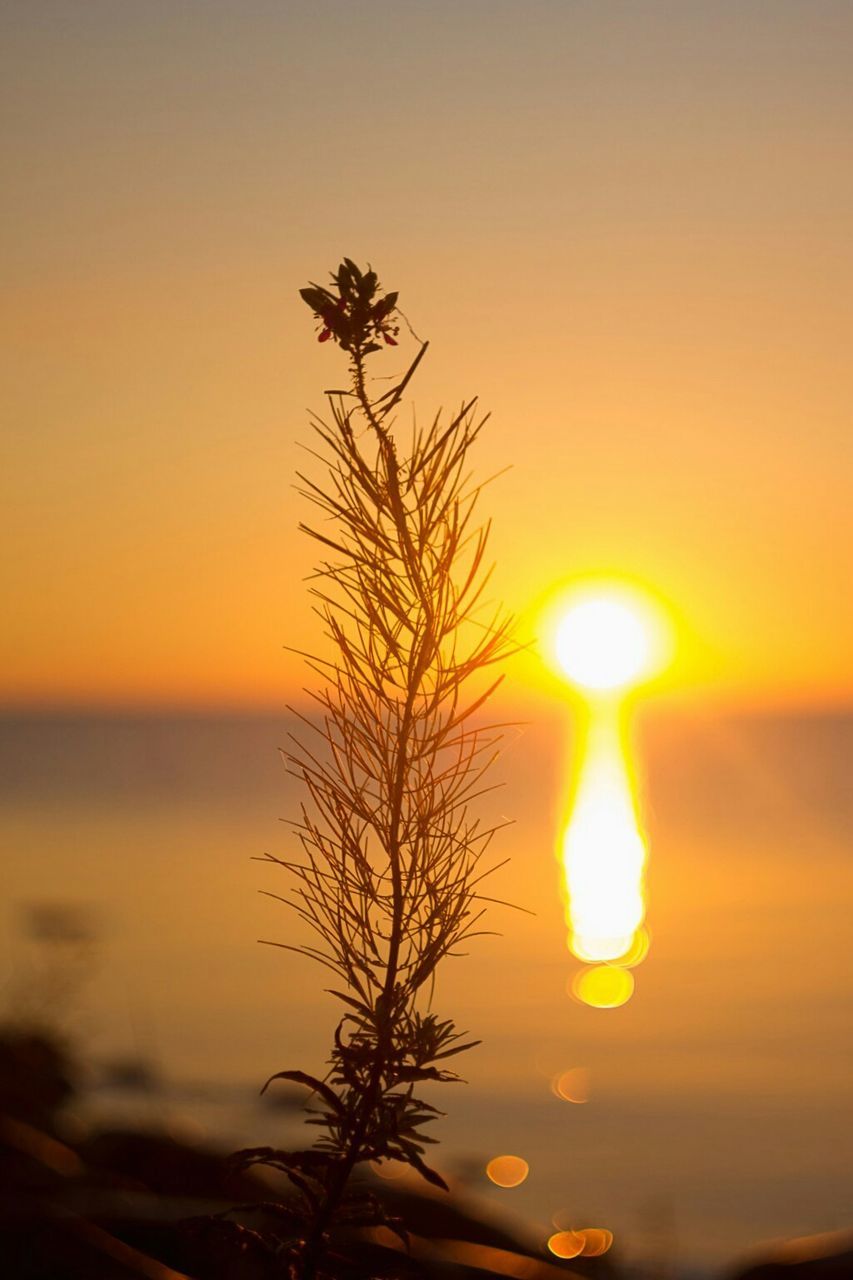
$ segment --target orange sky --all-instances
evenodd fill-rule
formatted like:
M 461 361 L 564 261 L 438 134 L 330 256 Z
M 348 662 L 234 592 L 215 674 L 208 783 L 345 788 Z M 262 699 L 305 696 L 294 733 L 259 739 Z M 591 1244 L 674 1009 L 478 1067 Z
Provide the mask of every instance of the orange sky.
M 558 580 L 601 570 L 630 575 L 673 604 L 682 644 L 673 682 L 680 690 L 756 702 L 848 701 L 853 695 L 853 528 L 849 418 L 853 187 L 852 8 L 823 0 L 721 3 L 485 3 L 271 5 L 266 3 L 28 4 L 7 5 L 3 21 L 7 256 L 2 394 L 8 431 L 2 475 L 5 597 L 13 615 L 0 636 L 0 698 L 4 703 L 261 702 L 288 698 L 301 678 L 281 646 L 310 644 L 314 632 L 302 582 L 313 554 L 294 531 L 305 511 L 291 489 L 308 407 L 322 408 L 322 388 L 341 382 L 341 353 L 317 345 L 296 288 L 332 268 L 342 254 L 373 263 L 433 349 L 415 395 L 422 415 L 477 391 L 494 419 L 478 455 L 482 474 L 513 466 L 484 496 L 495 522 L 496 588 L 532 627 L 537 603 Z M 517 677 L 522 692 L 540 680 L 531 663 Z

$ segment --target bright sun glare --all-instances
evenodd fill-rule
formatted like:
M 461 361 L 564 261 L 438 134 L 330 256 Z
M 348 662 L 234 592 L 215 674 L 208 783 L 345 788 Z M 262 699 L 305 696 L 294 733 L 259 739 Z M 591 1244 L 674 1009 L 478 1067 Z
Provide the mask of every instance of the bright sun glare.
M 649 604 L 639 595 L 634 598 L 605 589 L 578 599 L 567 607 L 557 627 L 554 644 L 559 665 L 572 682 L 585 689 L 597 692 L 611 692 L 623 689 L 653 674 L 659 663 L 659 627 Z

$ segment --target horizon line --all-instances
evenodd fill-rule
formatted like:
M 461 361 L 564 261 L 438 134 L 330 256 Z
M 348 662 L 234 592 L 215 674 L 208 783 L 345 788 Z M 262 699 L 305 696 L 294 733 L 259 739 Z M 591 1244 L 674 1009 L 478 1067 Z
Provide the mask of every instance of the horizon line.
M 311 699 L 302 692 L 287 699 L 241 699 L 153 698 L 147 701 L 136 698 L 73 698 L 0 700 L 0 720 L 136 719 L 224 719 L 289 717 L 310 708 Z M 742 691 L 729 689 L 713 690 L 706 687 L 689 690 L 653 690 L 646 696 L 633 700 L 641 713 L 714 714 L 725 716 L 853 715 L 853 692 L 845 690 L 835 692 L 781 691 L 758 692 L 750 696 Z M 572 715 L 572 696 L 570 691 L 563 695 L 528 689 L 516 696 L 496 699 L 494 709 L 502 708 L 502 717 L 509 709 L 526 710 L 524 723 L 531 724 L 531 712 L 535 710 L 537 719 Z

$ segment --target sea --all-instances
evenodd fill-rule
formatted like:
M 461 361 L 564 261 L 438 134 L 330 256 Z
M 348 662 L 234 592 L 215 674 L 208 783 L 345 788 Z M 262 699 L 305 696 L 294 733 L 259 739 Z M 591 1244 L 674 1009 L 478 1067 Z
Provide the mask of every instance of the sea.
M 648 838 L 647 919 L 651 943 L 626 1006 L 589 1009 L 570 995 L 577 964 L 567 951 L 561 870 L 555 855 L 572 767 L 573 735 L 569 711 L 532 718 L 507 730 L 493 777 L 501 786 L 482 801 L 488 817 L 503 825 L 491 847 L 490 905 L 481 936 L 442 966 L 431 1007 L 482 1043 L 456 1061 L 466 1083 L 435 1087 L 428 1097 L 447 1114 L 435 1125 L 432 1158 L 461 1194 L 536 1242 L 559 1228 L 605 1227 L 614 1233 L 613 1256 L 655 1275 L 727 1274 L 782 1239 L 843 1230 L 853 1225 L 853 714 L 821 711 L 738 713 L 684 707 L 638 713 L 633 737 L 642 821 Z M 81 1062 L 81 1089 L 70 1110 L 74 1125 L 141 1123 L 224 1147 L 299 1141 L 300 1114 L 287 1090 L 260 1098 L 260 1085 L 278 1070 L 300 1068 L 321 1074 L 338 1014 L 324 969 L 280 947 L 304 937 L 287 906 L 288 873 L 265 856 L 293 857 L 300 790 L 279 756 L 300 724 L 287 712 L 44 712 L 5 714 L 0 723 L 2 1016 L 39 1019 L 68 1037 Z M 492 1186 L 484 1166 L 500 1153 L 520 1156 L 530 1172 L 515 1189 Z M 581 1069 L 589 1100 L 571 1103 L 554 1091 L 555 1080 L 569 1069 Z

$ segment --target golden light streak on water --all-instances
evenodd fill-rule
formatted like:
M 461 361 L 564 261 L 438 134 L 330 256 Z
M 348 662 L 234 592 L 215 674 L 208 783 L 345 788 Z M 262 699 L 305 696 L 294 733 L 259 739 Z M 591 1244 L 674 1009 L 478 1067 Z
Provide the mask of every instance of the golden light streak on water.
M 651 941 L 649 932 L 647 927 L 641 926 L 635 933 L 631 946 L 626 953 L 618 958 L 618 963 L 621 969 L 629 969 L 637 967 L 647 956 Z
M 612 585 L 585 589 L 567 602 L 552 627 L 553 653 L 564 674 L 584 693 L 585 717 L 572 781 L 569 816 L 563 831 L 559 853 L 563 869 L 569 950 L 587 966 L 572 979 L 571 990 L 575 997 L 595 1008 L 616 1008 L 627 1002 L 634 990 L 634 979 L 628 970 L 642 961 L 650 943 L 645 928 L 645 877 L 648 851 L 639 813 L 638 788 L 629 743 L 626 692 L 661 668 L 669 645 L 662 615 L 637 590 Z
M 569 821 L 563 839 L 562 857 L 566 883 L 570 950 L 580 959 L 589 963 L 614 962 L 631 951 L 645 915 L 644 886 L 647 849 L 640 828 L 624 744 L 618 705 L 608 700 L 591 708 L 591 717 Z

